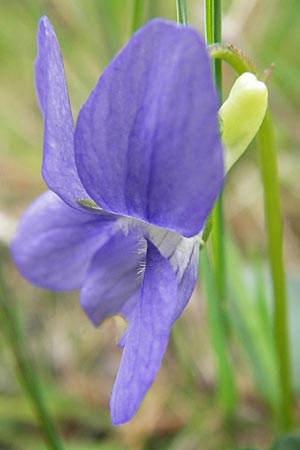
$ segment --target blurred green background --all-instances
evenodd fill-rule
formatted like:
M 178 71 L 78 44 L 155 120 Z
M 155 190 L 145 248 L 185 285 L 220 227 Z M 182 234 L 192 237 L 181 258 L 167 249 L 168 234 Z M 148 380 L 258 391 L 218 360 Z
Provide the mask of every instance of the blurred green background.
M 40 173 L 43 127 L 34 92 L 33 67 L 37 22 L 41 14 L 47 14 L 56 30 L 63 54 L 74 119 L 105 66 L 130 36 L 133 0 L 0 0 L 0 265 L 8 285 L 7 302 L 14 302 L 33 363 L 38 369 L 48 406 L 59 427 L 67 449 L 138 450 L 223 450 L 244 447 L 268 448 L 273 438 L 272 407 L 276 402 L 276 375 L 270 325 L 270 290 L 267 271 L 262 194 L 255 143 L 249 149 L 229 175 L 224 194 L 228 248 L 227 274 L 230 286 L 226 311 L 228 321 L 230 354 L 238 392 L 235 416 L 225 421 L 217 389 L 217 364 L 207 323 L 207 311 L 200 270 L 199 286 L 185 312 L 175 325 L 161 370 L 139 411 L 129 424 L 116 428 L 109 425 L 109 397 L 121 352 L 115 347 L 123 325 L 120 318 L 114 318 L 95 330 L 88 322 L 78 304 L 78 292 L 62 294 L 44 291 L 30 286 L 17 272 L 10 259 L 8 248 L 18 217 L 33 198 L 45 189 Z M 285 258 L 289 295 L 293 385 L 295 392 L 299 388 L 300 372 L 300 269 L 300 182 L 299 120 L 300 102 L 300 0 L 223 0 L 223 41 L 232 43 L 249 54 L 262 72 L 271 63 L 276 64 L 268 85 L 271 106 L 275 122 L 281 183 L 285 245 Z M 14 368 L 14 360 L 0 332 L 0 450 L 44 449 L 43 441 L 30 404 L 21 389 Z M 175 0 L 144 0 L 144 20 L 159 15 L 176 21 Z M 204 33 L 203 0 L 187 0 L 189 21 Z M 224 66 L 224 88 L 227 93 L 236 76 L 229 68 Z

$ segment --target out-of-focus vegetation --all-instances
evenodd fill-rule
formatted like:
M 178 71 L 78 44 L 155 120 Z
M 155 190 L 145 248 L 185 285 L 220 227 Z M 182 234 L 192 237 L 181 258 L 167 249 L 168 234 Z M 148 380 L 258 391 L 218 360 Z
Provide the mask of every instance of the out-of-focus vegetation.
M 110 425 L 108 405 L 111 388 L 118 366 L 121 351 L 114 346 L 121 331 L 121 322 L 117 317 L 94 329 L 85 317 L 78 304 L 78 293 L 51 293 L 33 287 L 20 277 L 10 260 L 8 247 L 18 216 L 34 197 L 45 189 L 40 173 L 42 142 L 42 121 L 35 98 L 33 74 L 37 20 L 43 14 L 47 14 L 54 26 L 61 45 L 75 121 L 79 109 L 105 66 L 130 35 L 133 2 L 129 0 L 0 0 L 0 265 L 9 287 L 8 302 L 14 302 L 28 347 L 41 380 L 46 402 L 59 428 L 67 449 L 138 450 L 226 450 L 244 447 L 269 448 L 273 437 L 272 410 L 277 401 L 277 375 L 272 341 L 270 287 L 268 273 L 265 266 L 266 254 L 262 196 L 255 142 L 228 176 L 224 197 L 227 234 L 227 272 L 229 288 L 226 309 L 231 358 L 238 395 L 235 416 L 225 421 L 218 399 L 216 377 L 216 363 L 207 324 L 207 311 L 200 270 L 199 285 L 186 311 L 175 325 L 162 369 L 136 416 L 129 424 L 116 428 Z M 278 156 L 281 181 L 285 246 L 285 259 L 289 298 L 289 327 L 291 340 L 293 389 L 299 391 L 300 377 L 300 221 L 299 144 L 300 88 L 300 4 L 298 0 L 223 0 L 223 42 L 231 42 L 248 53 L 262 72 L 270 63 L 276 64 L 268 83 L 279 151 Z M 21 389 L 14 368 L 14 360 L 0 333 L 0 449 L 44 449 L 43 441 L 30 404 Z M 176 20 L 175 0 L 145 0 L 144 17 L 161 16 Z M 190 23 L 203 32 L 203 0 L 187 0 Z M 231 87 L 235 76 L 228 67 L 224 67 L 225 93 Z M 292 443 L 285 449 L 292 450 Z

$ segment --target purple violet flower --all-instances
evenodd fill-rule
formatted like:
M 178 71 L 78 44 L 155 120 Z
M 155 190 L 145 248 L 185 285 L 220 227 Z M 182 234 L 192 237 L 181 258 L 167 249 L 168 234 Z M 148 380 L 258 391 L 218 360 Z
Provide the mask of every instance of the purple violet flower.
M 58 290 L 81 289 L 80 303 L 90 320 L 96 325 L 112 314 L 121 314 L 129 322 L 119 345 L 124 348 L 118 373 L 111 396 L 111 415 L 113 424 L 125 423 L 132 417 L 159 369 L 173 323 L 182 312 L 190 297 L 196 283 L 199 251 L 199 233 L 223 183 L 223 164 L 217 117 L 218 103 L 211 76 L 210 64 L 204 41 L 194 29 L 160 19 L 150 21 L 137 31 L 104 71 L 80 112 L 75 130 L 73 122 L 59 45 L 54 31 L 47 17 L 41 17 L 38 29 L 38 53 L 35 65 L 36 90 L 44 121 L 44 145 L 42 173 L 49 190 L 36 199 L 22 216 L 12 247 L 13 257 L 21 273 L 37 286 Z

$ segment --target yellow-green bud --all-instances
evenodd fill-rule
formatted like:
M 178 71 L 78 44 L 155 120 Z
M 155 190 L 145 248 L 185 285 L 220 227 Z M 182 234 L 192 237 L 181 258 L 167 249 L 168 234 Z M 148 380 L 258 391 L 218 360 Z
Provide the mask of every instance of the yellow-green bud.
M 223 143 L 225 148 L 225 168 L 227 172 L 239 158 L 246 149 L 257 133 L 264 118 L 267 107 L 268 97 L 268 91 L 265 83 L 258 81 L 255 75 L 247 72 L 242 74 L 235 82 L 230 92 L 228 99 L 224 102 L 219 111 L 220 123 Z

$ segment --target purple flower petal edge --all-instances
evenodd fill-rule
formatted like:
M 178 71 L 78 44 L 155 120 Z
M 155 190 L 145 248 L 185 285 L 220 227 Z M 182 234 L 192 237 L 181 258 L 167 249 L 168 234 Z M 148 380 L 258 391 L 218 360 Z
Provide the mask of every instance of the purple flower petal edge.
M 39 103 L 44 119 L 44 140 L 42 172 L 45 181 L 49 188 L 62 198 L 68 205 L 79 208 L 76 199 L 89 199 L 88 195 L 83 187 L 78 175 L 75 163 L 74 148 L 74 127 L 70 103 L 69 99 L 60 49 L 55 32 L 50 22 L 45 15 L 39 20 L 37 40 L 38 51 L 35 63 L 35 77 L 36 89 Z

